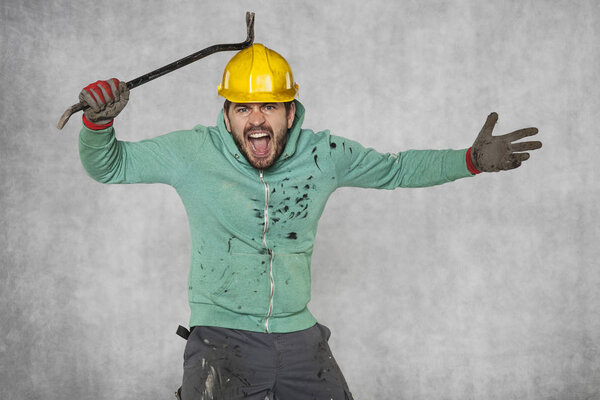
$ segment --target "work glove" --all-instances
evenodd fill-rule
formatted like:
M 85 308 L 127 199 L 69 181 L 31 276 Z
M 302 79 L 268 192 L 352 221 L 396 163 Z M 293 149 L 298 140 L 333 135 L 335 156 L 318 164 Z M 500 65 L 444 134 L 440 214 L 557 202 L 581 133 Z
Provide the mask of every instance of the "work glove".
M 80 101 L 89 106 L 84 112 L 83 120 L 85 125 L 93 129 L 102 129 L 112 125 L 113 119 L 121 112 L 128 102 L 129 96 L 129 90 L 124 82 L 120 82 L 116 77 L 105 81 L 98 81 L 87 86 L 80 92 L 79 97 Z
M 522 129 L 506 134 L 498 136 L 492 136 L 492 132 L 498 119 L 498 114 L 493 111 L 487 118 L 471 149 L 471 160 L 475 168 L 480 172 L 494 172 L 513 169 L 519 167 L 523 161 L 529 159 L 530 155 L 526 151 L 538 149 L 542 147 L 541 141 L 532 141 L 512 143 L 525 137 L 534 135 L 538 133 L 538 129 L 534 127 Z

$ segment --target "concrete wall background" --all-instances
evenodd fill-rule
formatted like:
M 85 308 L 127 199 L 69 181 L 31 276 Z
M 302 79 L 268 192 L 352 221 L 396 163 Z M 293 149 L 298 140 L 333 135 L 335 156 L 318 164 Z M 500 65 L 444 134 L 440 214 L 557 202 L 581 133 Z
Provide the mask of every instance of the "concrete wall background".
M 305 126 L 352 138 L 384 152 L 416 148 L 464 148 L 470 146 L 489 112 L 500 113 L 496 134 L 536 125 L 544 145 L 523 167 L 511 172 L 483 175 L 434 188 L 385 191 L 342 189 L 333 195 L 321 221 L 313 262 L 313 313 L 333 330 L 332 346 L 356 399 L 600 399 L 600 298 L 598 177 L 600 74 L 600 3 L 593 1 L 352 1 L 254 2 L 130 1 L 2 1 L 0 5 L 0 240 L 0 399 L 169 399 L 180 382 L 184 341 L 173 334 L 177 324 L 188 321 L 186 283 L 190 242 L 184 210 L 174 190 L 164 185 L 104 186 L 88 178 L 79 163 L 77 151 L 78 115 L 59 134 L 54 124 L 86 83 L 115 76 L 126 81 L 214 43 L 240 42 L 245 37 L 244 12 L 256 11 L 256 39 L 283 54 L 291 62 L 307 114 Z M 220 53 L 132 91 L 130 104 L 116 122 L 120 139 L 138 140 L 200 123 L 213 124 L 221 104 L 215 90 L 230 53 Z

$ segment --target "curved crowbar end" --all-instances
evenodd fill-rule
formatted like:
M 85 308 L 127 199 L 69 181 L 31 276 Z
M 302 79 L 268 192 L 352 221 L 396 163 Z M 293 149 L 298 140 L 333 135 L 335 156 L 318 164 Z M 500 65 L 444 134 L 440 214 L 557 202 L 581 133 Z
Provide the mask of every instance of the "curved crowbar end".
M 253 12 L 249 12 L 249 10 L 246 14 L 247 33 L 247 37 L 246 41 L 250 46 L 254 41 L 254 29 L 255 13 Z

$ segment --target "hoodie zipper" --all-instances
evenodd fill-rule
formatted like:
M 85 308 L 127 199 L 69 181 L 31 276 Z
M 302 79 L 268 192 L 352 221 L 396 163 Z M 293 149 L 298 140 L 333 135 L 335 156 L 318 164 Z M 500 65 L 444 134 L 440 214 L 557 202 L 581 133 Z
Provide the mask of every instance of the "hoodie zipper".
M 264 324 L 266 332 L 269 333 L 269 319 L 272 313 L 273 309 L 274 286 L 273 269 L 273 262 L 274 254 L 272 250 L 267 246 L 266 239 L 266 235 L 268 228 L 269 219 L 268 218 L 269 192 L 269 188 L 268 184 L 264 181 L 263 170 L 260 170 L 260 180 L 263 184 L 265 188 L 265 195 L 264 218 L 264 226 L 262 238 L 262 241 L 270 256 L 269 261 L 270 292 L 269 305 L 268 311 L 265 320 Z

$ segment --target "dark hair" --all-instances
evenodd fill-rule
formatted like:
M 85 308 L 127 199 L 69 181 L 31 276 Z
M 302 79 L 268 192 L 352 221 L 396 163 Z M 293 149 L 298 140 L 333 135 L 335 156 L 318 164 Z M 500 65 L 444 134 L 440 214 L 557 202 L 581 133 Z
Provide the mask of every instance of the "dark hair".
M 228 100 L 226 99 L 223 106 L 225 113 L 228 114 L 230 105 L 233 104 Z M 294 100 L 287 102 L 283 102 L 284 105 L 286 110 L 286 115 L 289 114 L 290 109 L 292 101 Z

